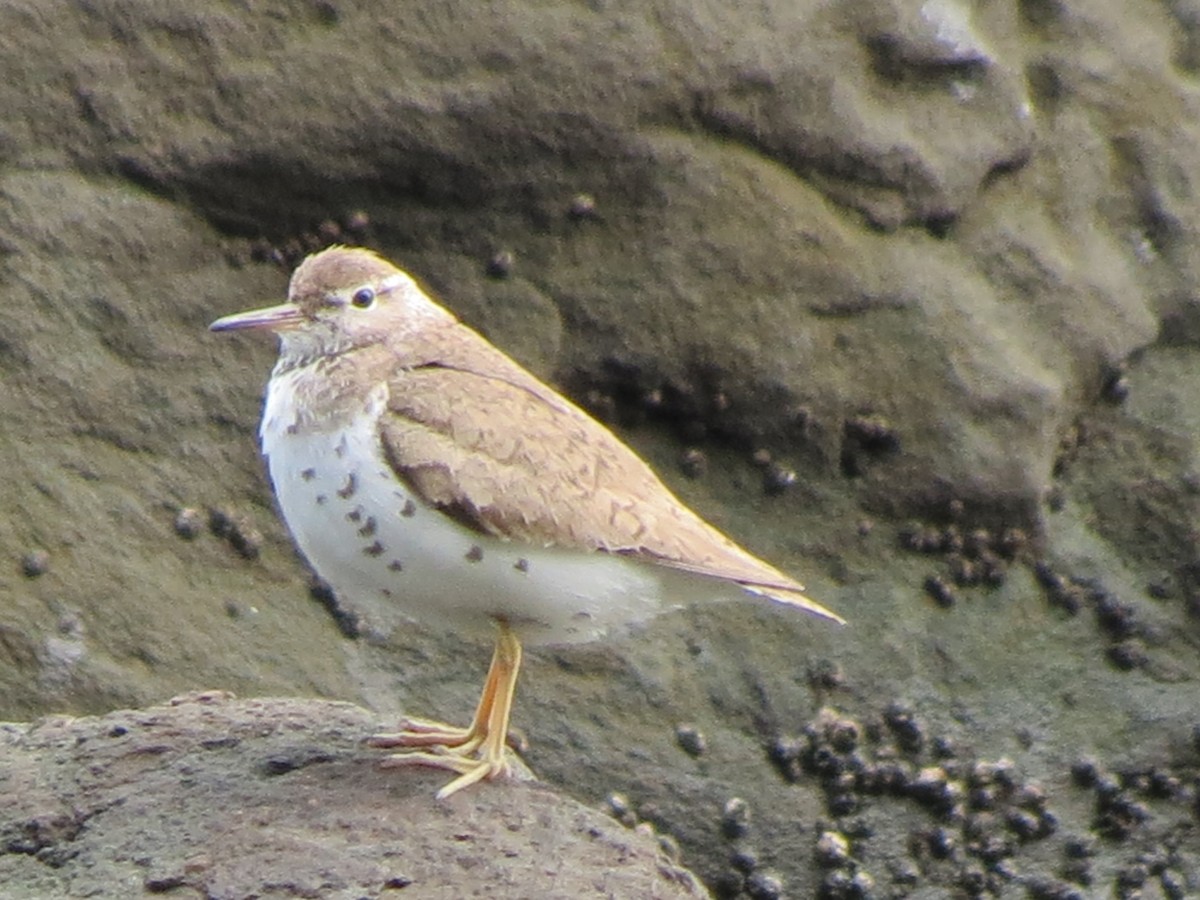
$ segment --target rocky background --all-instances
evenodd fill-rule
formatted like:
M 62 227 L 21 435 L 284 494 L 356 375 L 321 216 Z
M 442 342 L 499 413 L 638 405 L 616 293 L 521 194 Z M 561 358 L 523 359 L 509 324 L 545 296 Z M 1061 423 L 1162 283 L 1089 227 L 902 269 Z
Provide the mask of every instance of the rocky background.
M 466 320 L 614 425 L 694 507 L 749 547 L 799 576 L 850 624 L 841 630 L 751 601 L 690 610 L 594 648 L 531 651 L 515 710 L 531 768 L 558 793 L 654 827 L 716 895 L 731 897 L 1183 897 L 1200 893 L 1200 554 L 1200 364 L 1200 7 L 1187 1 L 837 2 L 350 3 L 334 0 L 224 3 L 10 0 L 0 11 L 0 718 L 21 722 L 49 714 L 101 714 L 199 689 L 354 701 L 382 719 L 403 712 L 465 719 L 489 653 L 433 632 L 380 636 L 311 585 L 275 514 L 254 443 L 258 406 L 275 348 L 206 334 L 214 317 L 281 298 L 291 264 L 335 239 L 375 247 L 422 279 Z M 39 813 L 6 803 L 0 857 L 13 896 L 70 895 L 71 868 L 106 854 L 104 816 L 89 820 L 87 854 L 48 853 L 25 837 Z M 52 752 L 35 737 L 58 720 L 12 731 L 22 752 Z M 0 791 L 17 791 L 15 751 L 0 745 Z M 422 806 L 405 773 L 393 773 L 396 803 Z M 546 795 L 521 788 L 511 802 L 536 806 Z M 48 796 L 69 796 L 44 765 Z M 191 891 L 185 879 L 144 889 Z

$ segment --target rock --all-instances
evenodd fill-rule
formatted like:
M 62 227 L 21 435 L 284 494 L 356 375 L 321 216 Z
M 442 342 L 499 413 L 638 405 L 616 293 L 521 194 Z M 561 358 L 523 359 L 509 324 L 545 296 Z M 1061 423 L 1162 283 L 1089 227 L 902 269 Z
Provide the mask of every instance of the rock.
M 6 800 L 0 808 L 0 880 L 6 900 L 77 897 L 118 898 L 156 894 L 178 897 L 238 898 L 251 896 L 345 898 L 467 896 L 511 897 L 591 895 L 597 891 L 618 899 L 706 897 L 691 875 L 663 857 L 655 840 L 529 780 L 496 783 L 437 802 L 433 797 L 443 773 L 378 768 L 378 755 L 360 746 L 362 738 L 382 724 L 351 704 L 312 700 L 262 699 L 238 700 L 220 691 L 179 696 L 165 705 L 84 718 L 51 717 L 26 725 L 0 724 L 0 782 Z
M 808 479 L 837 483 L 846 460 L 873 505 L 902 514 L 958 495 L 977 507 L 1038 523 L 1060 436 L 1103 389 L 1109 373 L 1153 342 L 1166 322 L 1189 334 L 1200 273 L 1185 248 L 1196 239 L 1195 142 L 1174 140 L 1160 122 L 1193 121 L 1195 102 L 1149 16 L 1122 21 L 1056 5 L 1042 17 L 987 15 L 958 0 L 839 2 L 809 8 L 775 0 L 751 15 L 719 3 L 667 0 L 659 14 L 681 25 L 665 53 L 658 18 L 637 10 L 615 18 L 569 5 L 554 19 L 518 2 L 474 31 L 416 21 L 393 27 L 360 10 L 279 17 L 261 9 L 101 7 L 85 17 L 63 1 L 4 9 L 5 52 L 34 84 L 77 84 L 76 91 L 38 92 L 0 82 L 0 101 L 14 124 L 3 132 L 3 158 L 29 162 L 6 171 L 2 188 L 19 214 L 12 223 L 16 285 L 44 285 L 39 262 L 60 236 L 77 250 L 91 238 L 73 223 L 93 221 L 112 248 L 63 285 L 95 284 L 78 309 L 79 325 L 114 357 L 107 371 L 81 353 L 72 417 L 117 446 L 162 452 L 161 419 L 105 400 L 118 387 L 137 397 L 137 370 L 177 370 L 171 316 L 190 284 L 137 229 L 141 219 L 187 208 L 222 230 L 274 238 L 293 260 L 370 200 L 370 223 L 394 223 L 391 256 L 432 283 L 452 308 L 536 368 L 612 380 L 605 364 L 618 361 L 643 390 L 727 380 L 729 405 L 712 430 L 782 449 L 799 443 Z M 863 414 L 887 414 L 902 452 L 864 461 L 840 424 Z M 7 333 L 0 354 L 40 369 L 45 345 L 23 326 Z M 137 258 L 152 258 L 162 286 L 129 292 L 101 287 L 110 268 L 122 284 L 147 284 L 120 270 Z M 71 184 L 70 164 L 85 172 L 122 172 L 129 181 L 96 182 L 54 211 Z M 260 359 L 224 350 L 230 379 L 258 379 Z M 481 262 L 501 246 L 520 263 L 506 279 L 490 278 Z M 188 398 L 157 379 L 158 401 L 185 423 Z M 605 213 L 599 222 L 572 215 L 572 199 L 586 192 Z M 1124 47 L 1160 47 L 1162 58 L 1152 77 Z M 140 213 L 141 189 L 188 202 Z M 59 191 L 47 191 L 37 164 L 62 158 Z M 1129 98 L 1118 133 L 1104 123 L 1114 94 Z M 97 33 L 122 36 L 120 64 L 113 63 Z M 206 413 L 232 418 L 233 403 L 206 397 Z M 470 22 L 475 7 L 458 0 L 443 15 Z M 1045 44 L 1039 35 L 1059 27 L 1074 38 Z M 812 414 L 803 435 L 792 426 L 797 408 Z M 171 52 L 139 35 L 171 34 Z M 1095 68 L 1111 81 L 1130 90 L 1096 88 Z

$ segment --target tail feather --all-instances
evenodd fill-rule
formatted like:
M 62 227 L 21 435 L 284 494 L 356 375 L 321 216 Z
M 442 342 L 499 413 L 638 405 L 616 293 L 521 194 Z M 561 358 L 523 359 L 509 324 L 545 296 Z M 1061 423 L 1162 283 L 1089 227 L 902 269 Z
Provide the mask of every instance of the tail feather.
M 769 588 L 758 585 L 744 583 L 740 585 L 749 593 L 802 609 L 821 618 L 827 619 L 841 625 L 847 624 L 845 620 L 799 591 L 776 588 Z

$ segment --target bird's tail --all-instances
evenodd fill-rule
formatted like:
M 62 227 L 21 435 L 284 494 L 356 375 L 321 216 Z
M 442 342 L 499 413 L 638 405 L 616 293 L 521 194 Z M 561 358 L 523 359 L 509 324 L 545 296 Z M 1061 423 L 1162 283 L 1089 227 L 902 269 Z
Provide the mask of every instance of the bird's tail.
M 743 583 L 742 586 L 747 592 L 802 609 L 816 616 L 827 619 L 842 625 L 847 624 L 844 619 L 810 598 L 800 591 Z

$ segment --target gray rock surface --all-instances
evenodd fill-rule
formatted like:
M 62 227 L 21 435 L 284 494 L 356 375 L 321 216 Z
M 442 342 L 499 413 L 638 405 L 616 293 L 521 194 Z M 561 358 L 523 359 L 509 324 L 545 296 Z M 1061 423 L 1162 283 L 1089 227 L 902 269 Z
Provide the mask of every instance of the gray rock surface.
M 683 898 L 705 895 L 692 877 L 664 857 L 653 834 L 626 829 L 599 811 L 587 809 L 539 785 L 512 781 L 438 802 L 433 799 L 439 773 L 379 769 L 376 755 L 360 747 L 363 736 L 383 725 L 359 707 L 326 701 L 269 699 L 238 700 L 223 692 L 197 692 L 156 707 L 116 711 L 97 718 L 50 717 L 26 726 L 0 725 L 0 789 L 6 798 L 0 812 L 0 883 L 5 899 L 69 897 L 125 898 L 148 895 L 219 900 L 253 897 L 388 898 L 531 897 Z
M 0 6 L 0 719 L 140 707 L 206 685 L 248 696 L 298 695 L 351 700 L 378 712 L 465 719 L 475 700 L 488 654 L 440 634 L 377 635 L 335 618 L 308 593 L 307 574 L 275 517 L 254 444 L 258 402 L 274 350 L 206 335 L 213 317 L 280 297 L 287 272 L 255 260 L 258 238 L 291 259 L 330 236 L 327 219 L 411 269 L 492 340 L 609 418 L 695 508 L 762 555 L 793 572 L 852 623 L 839 631 L 751 602 L 688 611 L 590 649 L 530 652 L 515 711 L 537 775 L 594 807 L 611 791 L 680 842 L 686 862 L 722 891 L 764 890 L 765 871 L 798 897 L 870 876 L 879 895 L 941 896 L 980 889 L 1015 898 L 1061 881 L 1088 896 L 1123 890 L 1200 892 L 1195 854 L 1200 596 L 1198 122 L 1197 14 L 1188 2 L 929 2 L 491 4 L 201 3 L 16 0 Z M 901 760 L 905 785 L 934 765 L 968 798 L 971 769 L 1009 757 L 1021 783 L 1038 782 L 1062 824 L 1052 835 L 1021 837 L 1006 787 L 990 809 L 929 809 L 928 787 L 870 791 L 865 767 Z M 820 710 L 828 705 L 857 725 L 854 790 L 827 781 Z M 897 700 L 918 718 L 924 743 L 908 749 L 883 714 Z M 849 835 L 851 859 L 826 869 L 816 855 L 824 829 Z M 721 812 L 736 797 L 752 811 L 750 831 L 732 837 Z M 1101 790 L 1077 785 L 1070 768 L 1084 755 L 1097 759 Z M 1145 819 L 1113 829 L 1111 798 L 1144 805 Z M 678 467 L 685 450 L 701 450 L 706 475 L 689 481 Z M 705 752 L 685 753 L 677 726 L 703 733 Z M 957 842 L 943 859 L 927 852 L 935 828 Z M 1072 857 L 1073 838 L 1095 842 L 1088 856 Z M 508 252 L 507 277 L 488 263 Z

